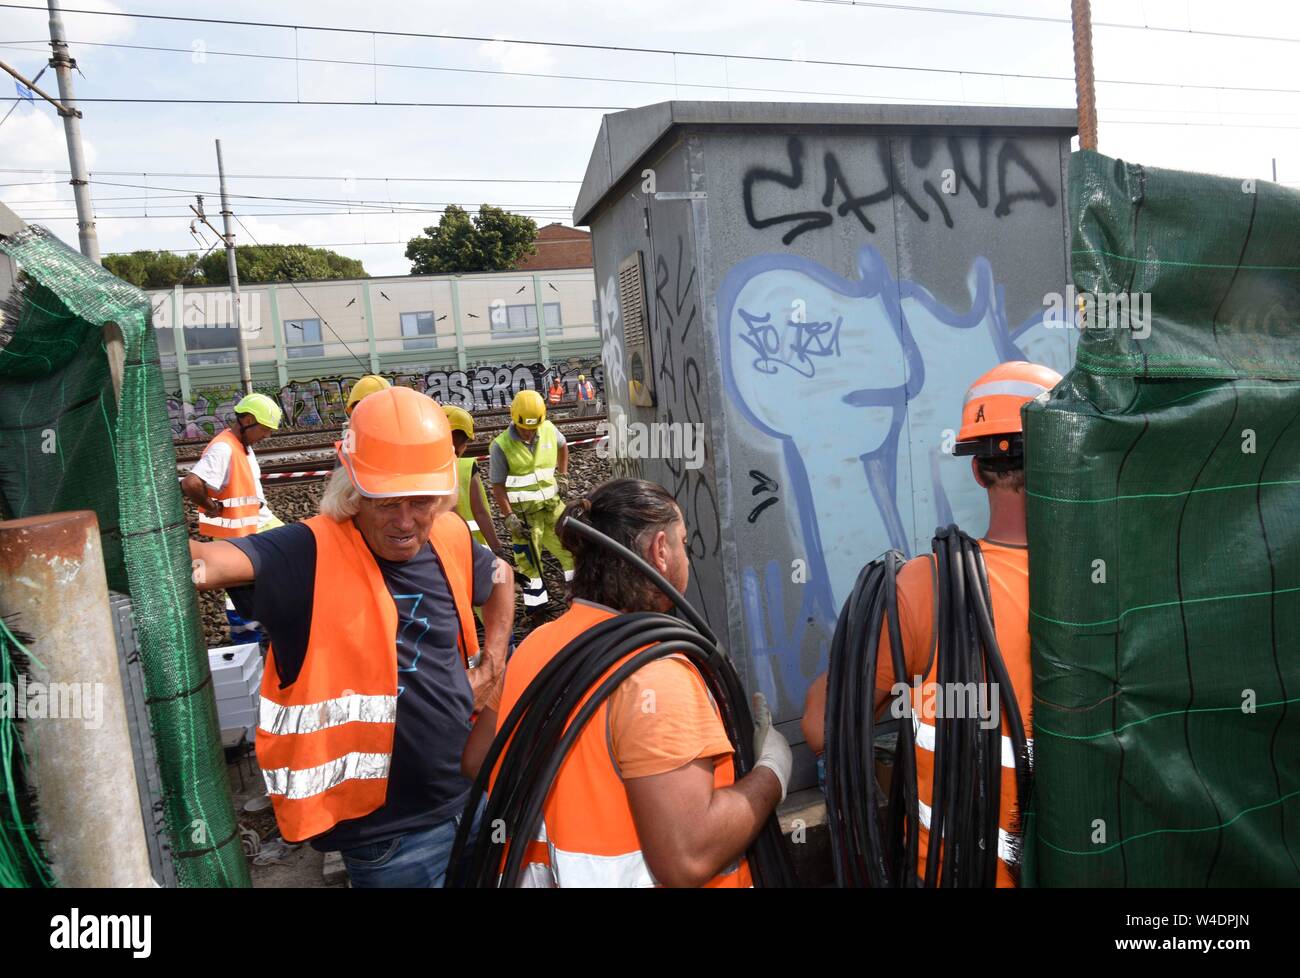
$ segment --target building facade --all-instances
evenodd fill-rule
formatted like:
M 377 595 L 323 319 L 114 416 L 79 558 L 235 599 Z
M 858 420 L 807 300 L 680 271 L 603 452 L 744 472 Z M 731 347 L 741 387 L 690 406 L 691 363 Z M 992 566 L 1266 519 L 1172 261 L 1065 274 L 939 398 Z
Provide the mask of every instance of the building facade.
M 362 279 L 250 285 L 241 288 L 240 315 L 255 389 L 282 393 L 291 422 L 311 424 L 312 406 L 299 407 L 295 391 L 324 383 L 344 391 L 349 380 L 371 372 L 413 379 L 402 382 L 424 389 L 446 385 L 450 401 L 481 409 L 498 405 L 509 387 L 531 386 L 520 370 L 536 375 L 555 366 L 564 377 L 600 360 L 595 284 L 591 267 L 456 275 L 375 277 Z M 218 286 L 150 291 L 166 388 L 172 392 L 173 425 L 178 435 L 200 435 L 221 420 L 219 405 L 231 400 L 239 388 L 237 337 L 229 288 Z M 484 374 L 497 378 L 509 368 L 510 385 L 485 383 Z

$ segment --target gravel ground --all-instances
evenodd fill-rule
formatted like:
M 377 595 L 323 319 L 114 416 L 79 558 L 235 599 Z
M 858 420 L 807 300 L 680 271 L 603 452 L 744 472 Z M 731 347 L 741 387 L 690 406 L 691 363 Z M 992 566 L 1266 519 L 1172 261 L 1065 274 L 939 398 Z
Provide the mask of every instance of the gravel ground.
M 300 521 L 317 514 L 320 497 L 325 485 L 324 480 L 297 484 L 266 483 L 268 506 L 285 523 Z M 563 612 L 566 589 L 560 565 L 547 555 L 543 575 L 551 600 L 547 615 L 540 620 L 530 620 L 525 614 L 521 596 L 516 592 L 515 638 L 518 643 L 536 625 Z M 574 498 L 589 491 L 611 477 L 609 461 L 598 457 L 590 446 L 579 446 L 572 454 L 570 468 L 570 494 Z M 210 648 L 230 644 L 224 608 L 224 592 L 200 592 L 199 597 L 206 644 Z M 190 536 L 197 536 L 197 521 L 193 507 L 186 503 Z M 498 539 L 508 540 L 501 518 L 494 517 Z M 482 478 L 486 473 L 485 463 L 480 465 Z

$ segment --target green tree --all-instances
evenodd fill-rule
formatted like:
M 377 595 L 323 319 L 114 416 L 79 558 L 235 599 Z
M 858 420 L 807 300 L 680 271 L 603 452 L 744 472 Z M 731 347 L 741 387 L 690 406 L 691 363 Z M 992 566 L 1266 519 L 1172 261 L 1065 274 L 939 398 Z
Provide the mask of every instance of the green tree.
M 324 280 L 368 277 L 361 261 L 349 258 L 332 251 L 303 245 L 241 245 L 236 247 L 236 259 L 240 282 L 250 284 L 296 280 Z M 224 249 L 217 249 L 202 259 L 195 268 L 194 258 L 165 251 L 140 250 L 127 254 L 105 256 L 103 266 L 115 275 L 142 289 L 163 289 L 178 285 L 221 285 L 229 282 L 227 260 Z
M 198 273 L 188 274 L 194 264 L 193 258 L 167 251 L 139 250 L 127 254 L 109 255 L 103 257 L 103 266 L 114 275 L 142 289 L 153 289 L 170 288 L 177 284 L 195 284 L 201 277 Z
M 343 279 L 368 277 L 361 261 L 343 256 L 330 250 L 301 245 L 240 245 L 236 247 L 236 262 L 240 283 L 249 284 L 290 281 Z M 225 284 L 229 282 L 227 259 L 224 250 L 217 250 L 205 257 L 201 264 L 205 284 L 213 285 Z
M 412 263 L 411 274 L 437 274 L 509 270 L 534 252 L 537 226 L 534 220 L 484 203 L 472 218 L 462 207 L 448 204 L 436 227 L 426 227 L 423 235 L 409 239 L 405 254 Z

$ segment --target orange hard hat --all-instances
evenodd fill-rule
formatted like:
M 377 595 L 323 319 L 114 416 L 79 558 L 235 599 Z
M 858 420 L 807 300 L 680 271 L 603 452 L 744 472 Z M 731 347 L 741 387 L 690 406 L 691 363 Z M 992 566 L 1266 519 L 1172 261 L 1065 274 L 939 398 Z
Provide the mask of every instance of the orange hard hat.
M 977 379 L 967 391 L 963 407 L 962 424 L 957 439 L 956 454 L 1009 454 L 1020 442 L 1020 437 L 999 439 L 993 436 L 1021 436 L 1023 431 L 1020 410 L 1022 405 L 1052 389 L 1062 379 L 1061 375 L 1049 367 L 1024 361 L 1011 361 L 1000 364 Z
M 364 496 L 381 498 L 416 495 L 448 495 L 457 492 L 456 458 L 447 416 L 439 404 L 425 395 L 407 387 L 391 387 L 370 394 L 357 404 L 351 417 L 351 425 L 343 440 L 335 443 L 336 452 L 357 490 Z

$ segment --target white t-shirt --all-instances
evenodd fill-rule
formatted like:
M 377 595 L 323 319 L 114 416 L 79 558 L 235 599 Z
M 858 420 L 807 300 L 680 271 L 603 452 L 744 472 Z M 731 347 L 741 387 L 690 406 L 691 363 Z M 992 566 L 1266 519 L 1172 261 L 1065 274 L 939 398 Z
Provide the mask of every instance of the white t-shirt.
M 213 490 L 219 492 L 224 489 L 228 481 L 232 456 L 230 447 L 225 441 L 215 441 L 209 445 L 191 471 Z M 259 517 L 262 522 L 275 518 L 267 505 L 260 478 L 260 468 L 252 448 L 247 448 L 247 458 L 260 503 Z

